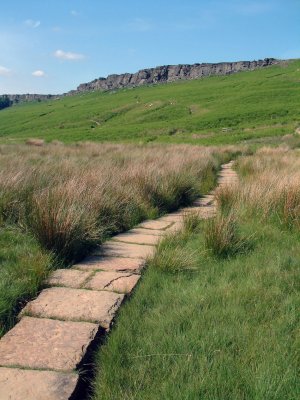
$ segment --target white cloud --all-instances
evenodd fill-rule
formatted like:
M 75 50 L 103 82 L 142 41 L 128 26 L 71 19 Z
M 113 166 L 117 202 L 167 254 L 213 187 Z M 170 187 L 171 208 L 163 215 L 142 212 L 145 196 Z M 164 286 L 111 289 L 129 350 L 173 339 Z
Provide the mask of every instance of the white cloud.
M 75 10 L 71 10 L 70 14 L 75 17 L 79 16 L 79 12 L 78 12 Z
M 28 20 L 24 21 L 25 25 L 31 28 L 36 28 L 40 26 L 41 22 L 39 21 L 35 21 L 31 19 L 26 19 Z
M 271 3 L 269 2 L 259 1 L 261 2 L 255 1 L 244 1 L 246 2 L 241 2 L 233 3 L 233 7 L 235 11 L 239 14 L 246 16 L 253 16 L 266 13 L 272 10 L 273 6 L 275 6 Z
M 36 77 L 45 77 L 46 75 L 44 71 L 40 70 L 35 70 L 37 71 L 32 72 L 32 75 Z
M 153 28 L 153 24 L 146 20 L 141 18 L 135 18 L 133 21 L 128 24 L 128 26 L 131 30 L 141 32 L 149 31 Z
M 83 54 L 70 52 L 66 52 L 62 50 L 56 50 L 54 54 L 55 57 L 64 60 L 72 61 L 81 60 L 85 58 L 85 57 Z
M 11 75 L 11 70 L 7 68 L 0 65 L 0 76 L 6 76 L 6 77 Z

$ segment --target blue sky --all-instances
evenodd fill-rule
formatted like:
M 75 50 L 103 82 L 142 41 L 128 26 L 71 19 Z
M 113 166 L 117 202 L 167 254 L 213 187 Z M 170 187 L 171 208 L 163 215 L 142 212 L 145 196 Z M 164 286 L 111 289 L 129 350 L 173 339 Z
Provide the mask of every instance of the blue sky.
M 78 84 L 113 73 L 135 72 L 139 69 L 167 64 L 248 60 L 270 57 L 281 58 L 300 58 L 300 0 L 265 0 L 261 1 L 243 0 L 204 1 L 200 0 L 154 0 L 147 2 L 132 0 L 99 1 L 93 0 L 12 0 L 2 2 L 0 10 L 0 93 L 61 93 L 75 88 Z

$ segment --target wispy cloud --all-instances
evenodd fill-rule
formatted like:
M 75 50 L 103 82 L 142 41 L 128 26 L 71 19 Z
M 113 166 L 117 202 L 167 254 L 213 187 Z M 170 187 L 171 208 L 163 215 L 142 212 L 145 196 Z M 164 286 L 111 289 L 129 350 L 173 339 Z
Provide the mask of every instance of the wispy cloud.
M 46 75 L 44 71 L 42 70 L 37 70 L 33 72 L 32 71 L 32 76 L 37 77 L 45 77 Z
M 40 26 L 41 24 L 41 22 L 39 21 L 35 21 L 31 19 L 28 19 L 24 21 L 24 24 L 28 27 L 32 28 L 36 28 Z
M 153 25 L 152 23 L 142 18 L 135 18 L 135 19 L 131 21 L 128 25 L 128 28 L 131 30 L 140 32 L 144 32 L 152 30 L 154 26 Z
M 79 12 L 75 10 L 71 10 L 70 14 L 74 17 L 75 17 L 79 16 Z
M 255 16 L 266 13 L 272 9 L 274 5 L 274 3 L 263 1 L 234 1 L 232 5 L 233 10 L 237 13 L 241 15 L 248 16 Z
M 11 75 L 11 70 L 5 67 L 0 65 L 0 76 L 2 76 L 7 77 Z
M 62 60 L 74 61 L 81 60 L 85 58 L 85 55 L 78 53 L 71 52 L 67 52 L 62 50 L 56 50 L 54 54 L 55 57 Z
M 62 28 L 59 26 L 54 26 L 53 28 L 52 26 L 52 31 L 57 33 L 62 31 Z

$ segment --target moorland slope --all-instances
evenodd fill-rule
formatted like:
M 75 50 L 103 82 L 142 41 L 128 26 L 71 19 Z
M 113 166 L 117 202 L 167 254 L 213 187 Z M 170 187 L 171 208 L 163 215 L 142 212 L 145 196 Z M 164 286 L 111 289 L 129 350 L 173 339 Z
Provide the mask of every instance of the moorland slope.
M 1 143 L 14 141 L 21 142 L 31 137 L 43 138 L 47 141 L 58 140 L 65 142 L 84 141 L 105 141 L 172 142 L 179 143 L 186 142 L 198 144 L 228 144 L 259 140 L 263 138 L 274 138 L 294 133 L 299 126 L 300 78 L 300 60 L 295 60 L 287 63 L 254 70 L 222 76 L 212 76 L 188 81 L 183 80 L 161 85 L 151 85 L 105 92 L 100 91 L 86 92 L 49 101 L 20 104 L 0 112 L 0 139 Z

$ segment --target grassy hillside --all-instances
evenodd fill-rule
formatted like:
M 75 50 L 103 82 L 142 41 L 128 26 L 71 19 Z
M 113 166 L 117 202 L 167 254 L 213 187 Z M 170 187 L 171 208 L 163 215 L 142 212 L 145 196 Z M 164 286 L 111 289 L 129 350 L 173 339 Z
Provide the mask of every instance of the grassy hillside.
M 300 59 L 285 65 L 227 76 L 212 77 L 191 81 L 183 81 L 170 84 L 136 88 L 104 93 L 99 92 L 82 94 L 53 101 L 18 105 L 0 112 L 0 142 L 22 141 L 27 138 L 36 137 L 49 141 L 57 139 L 66 142 L 85 140 L 102 141 L 131 141 L 146 142 L 151 141 L 174 142 L 187 142 L 205 144 L 237 143 L 247 140 L 256 140 L 262 137 L 275 137 L 293 133 L 300 123 L 299 105 L 300 101 Z

